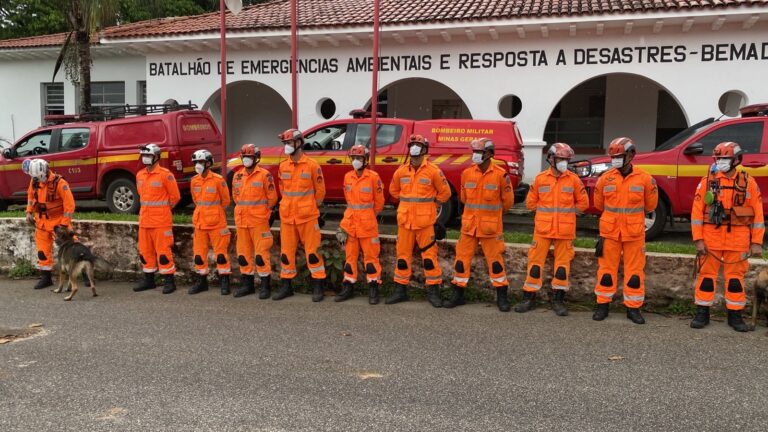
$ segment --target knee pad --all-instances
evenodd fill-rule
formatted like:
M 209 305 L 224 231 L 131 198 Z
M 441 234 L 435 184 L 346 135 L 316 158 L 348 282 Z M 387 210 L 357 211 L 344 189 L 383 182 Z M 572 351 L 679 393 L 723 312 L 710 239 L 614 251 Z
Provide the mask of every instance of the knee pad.
M 148 264 L 147 263 L 144 257 L 140 253 L 140 262 L 144 265 Z
M 195 255 L 194 258 L 194 263 L 197 265 L 203 265 L 204 263 L 201 256 L 199 255 Z M 164 262 L 163 264 L 165 264 Z M 162 264 L 162 261 L 161 262 Z
M 541 270 L 540 266 L 536 265 L 533 265 L 530 270 L 529 273 L 530 277 L 535 278 L 539 278 L 541 275 Z
M 600 285 L 606 287 L 610 287 L 613 285 L 612 276 L 609 274 L 605 274 L 601 277 L 600 281 Z
M 699 289 L 700 291 L 705 292 L 714 292 L 715 288 L 714 281 L 712 278 L 704 278 L 701 283 Z
M 281 260 L 282 264 L 287 265 L 291 264 L 286 254 L 281 254 Z
M 170 263 L 170 262 L 169 258 L 165 255 L 164 254 L 159 256 L 159 263 L 162 265 L 166 265 Z
M 635 275 L 632 275 L 628 281 L 627 283 L 627 287 L 634 289 L 640 288 L 640 280 L 639 276 Z
M 504 269 L 501 263 L 497 261 L 496 261 L 492 263 L 492 273 L 496 274 L 501 273 L 505 270 Z
M 557 279 L 562 280 L 566 280 L 567 276 L 567 273 L 565 267 L 561 266 L 559 266 L 556 271 L 554 277 Z
M 744 290 L 739 279 L 728 279 L 727 291 L 731 293 L 740 293 Z
M 217 257 L 217 264 L 218 264 L 222 265 L 227 264 L 227 259 L 225 255 L 223 254 L 218 254 Z
M 455 264 L 455 268 L 454 266 L 455 271 L 459 273 L 463 273 L 465 271 L 464 264 L 463 262 L 459 260 Z
M 353 275 L 353 270 L 352 266 L 348 263 L 346 263 L 344 267 L 344 272 L 351 275 L 352 273 Z
M 435 267 L 434 262 L 430 259 L 428 258 L 424 260 L 424 269 L 427 270 L 431 270 L 435 269 Z
M 397 268 L 400 270 L 407 270 L 408 268 L 408 263 L 403 259 L 398 259 L 397 264 Z
M 248 262 L 244 255 L 239 255 L 238 258 L 238 264 L 241 266 L 247 266 L 248 264 Z
M 265 261 L 261 255 L 256 255 L 255 257 L 255 261 L 256 265 L 260 266 L 264 266 L 266 264 Z
M 39 260 L 46 260 L 47 258 L 44 252 L 39 250 L 37 253 L 37 256 Z
M 367 263 L 366 266 L 366 273 L 369 274 L 374 274 L 376 273 L 376 269 L 374 265 L 371 263 Z
M 310 255 L 309 253 L 308 262 L 311 264 L 318 264 L 320 261 L 317 255 L 313 253 L 311 253 Z

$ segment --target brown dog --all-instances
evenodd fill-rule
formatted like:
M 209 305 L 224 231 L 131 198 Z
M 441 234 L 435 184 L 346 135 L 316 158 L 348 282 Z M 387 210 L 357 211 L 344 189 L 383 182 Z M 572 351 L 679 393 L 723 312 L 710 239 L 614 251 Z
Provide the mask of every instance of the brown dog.
M 66 290 L 72 293 L 63 300 L 70 301 L 78 291 L 77 279 L 80 274 L 85 274 L 92 289 L 93 297 L 97 296 L 95 284 L 94 269 L 97 268 L 102 271 L 110 272 L 111 268 L 111 264 L 93 254 L 89 248 L 77 240 L 74 232 L 65 226 L 59 225 L 54 228 L 55 240 L 58 247 L 58 258 L 57 262 L 59 270 L 58 286 L 54 293 L 60 293 L 68 280 L 69 286 Z
M 753 285 L 752 318 L 751 327 L 753 331 L 756 328 L 758 316 L 761 309 L 764 313 L 766 318 L 766 325 L 768 325 L 768 267 L 764 267 L 759 273 Z

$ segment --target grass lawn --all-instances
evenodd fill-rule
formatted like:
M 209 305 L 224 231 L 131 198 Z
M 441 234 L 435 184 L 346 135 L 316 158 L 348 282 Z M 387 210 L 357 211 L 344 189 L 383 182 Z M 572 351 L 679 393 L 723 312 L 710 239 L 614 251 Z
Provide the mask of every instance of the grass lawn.
M 112 221 L 123 221 L 138 222 L 138 215 L 127 214 L 129 215 L 97 212 L 75 212 L 73 220 L 89 220 Z M 182 214 L 173 214 L 173 224 L 192 224 L 192 215 Z M 0 213 L 0 218 L 26 217 L 24 211 L 4 211 Z

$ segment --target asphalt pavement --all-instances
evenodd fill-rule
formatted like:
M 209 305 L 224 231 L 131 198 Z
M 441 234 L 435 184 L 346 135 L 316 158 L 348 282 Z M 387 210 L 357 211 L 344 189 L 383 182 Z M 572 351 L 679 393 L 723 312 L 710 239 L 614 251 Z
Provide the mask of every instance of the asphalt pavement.
M 752 333 L 738 334 L 719 321 L 700 331 L 689 329 L 688 320 L 647 314 L 648 325 L 637 326 L 615 312 L 603 323 L 593 322 L 588 311 L 561 318 L 543 308 L 526 314 L 502 313 L 487 304 L 472 304 L 452 310 L 434 309 L 426 302 L 371 306 L 361 297 L 339 305 L 328 300 L 315 305 L 306 294 L 279 301 L 223 297 L 215 289 L 192 297 L 181 291 L 165 296 L 157 290 L 134 294 L 127 283 L 101 282 L 95 299 L 82 289 L 72 303 L 62 302 L 63 294 L 31 290 L 32 281 L 0 280 L 0 328 L 22 328 L 40 322 L 43 332 L 33 338 L 0 345 L 0 431 L 166 431 L 291 431 L 528 430 L 535 431 L 662 430 L 666 431 L 765 430 L 768 419 L 768 338 L 765 326 Z

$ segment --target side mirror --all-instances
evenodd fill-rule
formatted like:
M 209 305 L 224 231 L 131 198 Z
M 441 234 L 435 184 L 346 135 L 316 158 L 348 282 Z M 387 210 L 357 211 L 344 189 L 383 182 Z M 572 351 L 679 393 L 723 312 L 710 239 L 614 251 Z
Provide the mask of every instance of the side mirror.
M 686 155 L 698 155 L 703 153 L 704 151 L 703 144 L 699 142 L 697 142 L 688 146 L 683 152 Z
M 4 158 L 8 160 L 13 159 L 13 150 L 10 148 L 6 148 L 8 149 L 3 150 L 2 154 Z

